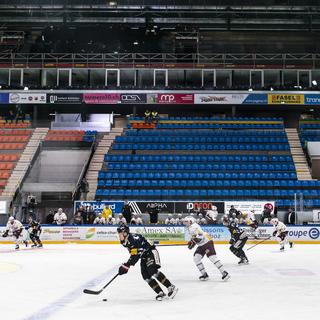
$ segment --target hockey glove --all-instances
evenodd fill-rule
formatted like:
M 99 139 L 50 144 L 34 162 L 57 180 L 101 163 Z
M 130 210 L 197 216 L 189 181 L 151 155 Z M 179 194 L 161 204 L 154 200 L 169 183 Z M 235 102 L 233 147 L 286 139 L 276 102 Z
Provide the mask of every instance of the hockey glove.
M 232 237 L 229 242 L 230 245 L 234 244 L 235 241 Z
M 196 244 L 197 243 L 193 240 L 195 239 L 192 239 L 188 242 L 187 247 L 188 245 L 188 249 L 190 249 L 190 250 L 194 248 Z
M 274 231 L 273 233 L 273 237 L 275 237 L 277 233 L 277 231 Z
M 2 237 L 7 237 L 8 235 L 8 231 L 5 231 L 2 235 Z
M 118 273 L 120 275 L 126 274 L 129 270 L 130 266 L 126 263 L 122 264 L 119 268 Z

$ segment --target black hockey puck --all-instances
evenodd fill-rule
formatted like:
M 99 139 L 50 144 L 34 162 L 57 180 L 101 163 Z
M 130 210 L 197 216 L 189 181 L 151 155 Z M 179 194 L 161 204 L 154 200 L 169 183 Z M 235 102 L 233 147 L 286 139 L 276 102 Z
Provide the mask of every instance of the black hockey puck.
M 108 301 L 106 298 L 101 301 L 105 301 L 104 302 Z

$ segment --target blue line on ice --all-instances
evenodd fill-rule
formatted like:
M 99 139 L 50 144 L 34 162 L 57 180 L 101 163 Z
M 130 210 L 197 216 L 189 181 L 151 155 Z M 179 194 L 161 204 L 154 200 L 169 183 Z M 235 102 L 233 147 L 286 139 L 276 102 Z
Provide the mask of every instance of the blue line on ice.
M 104 281 L 108 281 L 108 277 L 112 277 L 117 272 L 117 268 L 112 269 L 96 277 L 85 283 L 76 289 L 70 292 L 57 300 L 54 301 L 48 305 L 37 311 L 31 315 L 22 319 L 25 320 L 41 320 L 50 318 L 54 314 L 62 309 L 68 304 L 76 300 L 79 296 L 83 294 L 83 289 L 93 287 Z

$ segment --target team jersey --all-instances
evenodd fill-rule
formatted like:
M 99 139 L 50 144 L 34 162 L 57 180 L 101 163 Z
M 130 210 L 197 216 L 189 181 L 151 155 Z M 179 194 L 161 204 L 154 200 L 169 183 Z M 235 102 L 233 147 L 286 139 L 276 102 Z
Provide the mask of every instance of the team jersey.
M 191 237 L 191 239 L 195 240 L 196 244 L 199 246 L 201 246 L 208 242 L 212 240 L 212 238 L 207 233 L 203 231 L 199 224 L 195 223 L 194 223 L 187 227 L 187 229 Z
M 287 228 L 286 229 L 286 225 L 282 222 L 280 220 L 276 226 L 275 225 L 275 230 L 277 233 L 277 235 L 279 235 L 284 232 L 285 232 Z
M 10 232 L 8 233 L 13 233 L 19 230 L 22 230 L 24 228 L 21 222 L 17 220 L 14 220 L 14 222 L 12 225 L 9 221 L 6 226 L 6 231 Z
M 127 248 L 130 254 L 130 258 L 127 262 L 127 264 L 132 266 L 136 264 L 141 257 L 150 250 L 155 249 L 155 246 L 150 244 L 146 238 L 139 234 L 130 233 L 125 241 L 120 241 L 122 245 Z
M 29 231 L 33 232 L 37 232 L 41 231 L 41 226 L 39 222 L 33 220 L 32 222 L 27 225 L 25 229 L 27 229 L 25 230 L 32 229 Z
M 231 239 L 235 242 L 240 239 L 243 239 L 247 237 L 246 231 L 245 230 L 241 230 L 235 221 L 232 221 L 228 226 L 228 228 L 231 234 Z
M 105 225 L 105 219 L 101 217 L 96 217 L 93 223 L 94 224 Z

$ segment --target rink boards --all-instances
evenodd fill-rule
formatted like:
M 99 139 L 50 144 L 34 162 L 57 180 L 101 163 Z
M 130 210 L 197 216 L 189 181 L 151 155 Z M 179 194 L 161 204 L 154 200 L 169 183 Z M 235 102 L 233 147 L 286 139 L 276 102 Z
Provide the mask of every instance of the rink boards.
M 43 225 L 41 237 L 44 243 L 51 243 L 55 244 L 60 243 L 107 244 L 115 244 L 119 243 L 116 226 L 51 226 Z M 130 226 L 131 232 L 143 234 L 149 240 L 159 244 L 170 245 L 185 244 L 189 239 L 189 235 L 184 226 L 152 225 L 146 225 L 142 226 Z M 288 226 L 289 235 L 289 239 L 297 243 L 314 244 L 320 244 L 320 225 L 304 226 L 306 225 Z M 228 243 L 230 238 L 230 233 L 227 228 L 222 225 L 207 225 L 202 227 L 213 239 L 217 243 Z M 256 234 L 259 241 L 270 237 L 275 229 L 271 226 L 261 226 L 256 230 Z M 3 238 L 1 237 L 5 229 L 5 226 L 0 226 L 0 243 L 5 243 L 12 242 L 12 237 Z M 253 243 L 258 240 L 254 238 L 252 232 L 249 227 L 243 227 L 248 231 L 249 239 Z M 269 239 L 264 243 L 276 243 L 276 238 Z M 24 231 L 24 237 L 28 237 L 28 232 Z

